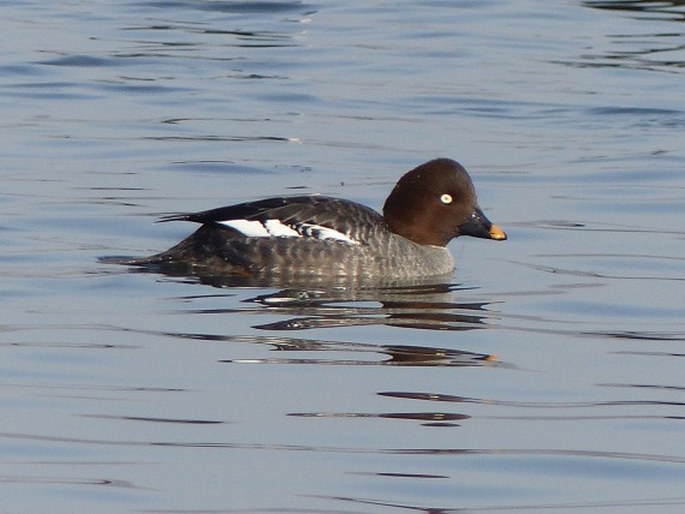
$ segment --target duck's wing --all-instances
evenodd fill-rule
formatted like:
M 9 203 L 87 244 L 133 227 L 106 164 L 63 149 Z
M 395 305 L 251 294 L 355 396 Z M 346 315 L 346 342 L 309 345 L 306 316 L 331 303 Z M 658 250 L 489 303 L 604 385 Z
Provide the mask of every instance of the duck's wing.
M 385 224 L 381 215 L 372 209 L 354 202 L 322 196 L 297 196 L 293 197 L 276 197 L 194 213 L 170 215 L 159 220 L 168 221 L 180 220 L 222 226 L 235 231 L 247 237 L 299 237 L 332 240 L 354 244 L 366 243 L 380 230 L 385 230 Z

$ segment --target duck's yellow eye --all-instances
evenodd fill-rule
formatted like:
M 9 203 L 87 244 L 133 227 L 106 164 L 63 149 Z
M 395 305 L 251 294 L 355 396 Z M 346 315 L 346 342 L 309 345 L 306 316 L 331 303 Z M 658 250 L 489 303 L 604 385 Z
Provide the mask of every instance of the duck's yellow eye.
M 450 194 L 444 193 L 446 194 L 442 194 L 440 198 L 441 202 L 445 204 L 450 204 L 453 202 L 453 198 Z

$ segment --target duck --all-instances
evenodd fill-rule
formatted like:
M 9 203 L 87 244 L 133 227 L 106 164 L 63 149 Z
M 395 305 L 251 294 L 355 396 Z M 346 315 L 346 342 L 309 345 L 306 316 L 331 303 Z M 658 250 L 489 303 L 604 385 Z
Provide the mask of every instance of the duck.
M 455 269 L 455 261 L 446 246 L 455 238 L 465 236 L 501 241 L 508 239 L 506 233 L 487 218 L 479 206 L 473 182 L 465 168 L 453 159 L 437 158 L 424 163 L 405 173 L 390 192 L 380 213 L 366 206 L 349 200 L 319 195 L 279 196 L 199 212 L 168 215 L 158 221 L 187 221 L 201 225 L 196 231 L 176 245 L 152 256 L 128 260 L 125 264 L 149 267 L 181 266 L 206 276 L 229 276 L 284 280 L 311 277 L 320 279 L 346 277 L 370 281 L 382 279 L 409 280 L 449 275 Z

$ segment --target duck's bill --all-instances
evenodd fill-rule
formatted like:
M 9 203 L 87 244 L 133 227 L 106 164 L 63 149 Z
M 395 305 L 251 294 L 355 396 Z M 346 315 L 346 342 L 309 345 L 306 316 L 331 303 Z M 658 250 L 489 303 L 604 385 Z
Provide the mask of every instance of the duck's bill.
M 507 236 L 505 232 L 501 230 L 498 226 L 492 224 L 489 231 L 489 237 L 494 240 L 506 240 Z
M 469 218 L 468 221 L 459 227 L 459 235 L 468 235 L 474 237 L 496 240 L 500 241 L 508 239 L 506 233 L 496 225 L 492 224 L 483 213 L 480 209 L 476 209 Z

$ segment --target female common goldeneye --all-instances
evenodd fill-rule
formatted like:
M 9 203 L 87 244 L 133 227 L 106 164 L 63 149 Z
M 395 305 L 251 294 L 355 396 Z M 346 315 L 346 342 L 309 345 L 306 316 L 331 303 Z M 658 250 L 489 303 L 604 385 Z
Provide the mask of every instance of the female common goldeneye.
M 159 221 L 183 220 L 202 224 L 197 231 L 169 250 L 149 257 L 130 260 L 127 264 L 146 266 L 182 266 L 208 276 L 236 276 L 284 280 L 308 278 L 360 277 L 371 280 L 384 279 L 407 280 L 446 275 L 454 269 L 454 260 L 445 246 L 455 237 L 466 235 L 496 240 L 506 240 L 506 234 L 488 220 L 478 206 L 474 187 L 466 170 L 454 160 L 440 158 L 425 163 L 408 172 L 398 181 L 385 202 L 382 215 L 363 205 L 346 200 L 322 196 L 275 197 L 196 213 L 166 216 Z

